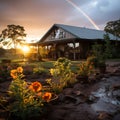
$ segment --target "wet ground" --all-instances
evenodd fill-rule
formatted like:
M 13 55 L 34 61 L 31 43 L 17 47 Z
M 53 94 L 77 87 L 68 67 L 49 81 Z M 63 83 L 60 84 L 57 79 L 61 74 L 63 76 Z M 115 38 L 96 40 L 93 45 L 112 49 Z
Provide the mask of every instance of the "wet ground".
M 113 77 L 105 78 L 101 81 L 98 83 L 93 84 L 95 85 L 84 85 L 84 86 L 78 83 L 73 86 L 73 88 L 67 88 L 60 94 L 59 98 L 59 102 L 57 103 L 52 104 L 50 113 L 49 120 L 88 120 L 120 120 L 120 80 L 120 76 L 114 77 L 116 76 L 111 76 Z M 118 86 L 119 84 L 119 88 Z M 119 117 L 116 117 L 117 116 Z
M 91 82 L 87 84 L 83 84 L 77 83 L 72 86 L 68 88 L 65 88 L 62 93 L 59 94 L 58 99 L 57 98 L 54 102 L 53 100 L 48 107 L 48 111 L 47 115 L 42 118 L 42 120 L 120 120 L 120 64 L 119 62 L 117 63 L 108 63 L 107 66 L 107 70 L 105 74 L 100 74 L 95 78 L 91 78 Z M 3 95 L 5 90 L 9 85 L 10 81 L 8 81 L 0 84 L 0 94 Z M 42 82 L 43 82 L 45 78 L 41 77 L 43 78 L 38 79 Z M 0 120 L 4 120 L 6 119 L 0 118 Z
M 64 89 L 62 93 L 59 95 L 59 99 L 54 104 L 53 102 L 50 108 L 50 111 L 46 120 L 120 120 L 120 64 L 118 63 L 109 63 L 107 66 L 107 70 L 105 74 L 100 74 L 96 79 L 92 79 L 91 83 L 87 84 L 83 84 L 77 83 L 72 87 Z

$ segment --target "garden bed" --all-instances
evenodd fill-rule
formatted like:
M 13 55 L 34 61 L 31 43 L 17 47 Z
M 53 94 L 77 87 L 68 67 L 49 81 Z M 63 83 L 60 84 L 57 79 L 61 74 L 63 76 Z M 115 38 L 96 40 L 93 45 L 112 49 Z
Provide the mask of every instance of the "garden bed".
M 119 104 L 120 98 L 120 79 L 120 65 L 117 63 L 111 64 L 113 63 L 108 63 L 107 66 L 106 73 L 97 75 L 97 78 L 91 77 L 92 82 L 84 84 L 78 83 L 76 83 L 71 86 L 66 88 L 59 94 L 58 95 L 58 99 L 56 99 L 50 102 L 47 107 L 47 113 L 42 116 L 38 118 L 32 118 L 30 119 L 40 120 L 38 119 L 45 120 L 119 120 L 120 115 L 119 110 L 120 112 L 120 102 Z M 26 80 L 28 80 L 32 82 L 37 80 L 44 84 L 46 79 L 51 78 L 51 76 L 48 76 L 44 74 L 38 74 L 34 79 L 32 75 L 28 74 L 27 76 L 26 74 Z M 11 80 L 6 80 L 8 81 L 1 82 L 0 85 L 0 96 L 5 96 L 7 95 L 7 91 Z M 9 118 L 9 115 L 6 113 L 3 112 L 5 111 L 0 110 L 0 118 L 1 120 L 5 120 Z M 6 115 L 8 118 L 5 118 Z M 31 69 L 29 66 L 29 70 Z M 19 118 L 15 119 L 17 120 L 18 119 L 19 120 Z M 12 119 L 13 118 L 9 119 L 12 120 Z M 112 95 L 113 92 L 113 97 Z

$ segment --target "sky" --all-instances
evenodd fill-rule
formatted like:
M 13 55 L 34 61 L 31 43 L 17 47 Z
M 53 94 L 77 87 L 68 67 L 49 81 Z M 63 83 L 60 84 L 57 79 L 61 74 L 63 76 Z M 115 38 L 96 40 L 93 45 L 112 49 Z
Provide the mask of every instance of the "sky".
M 120 0 L 0 0 L 0 35 L 2 31 L 5 27 L 6 29 L 7 25 L 13 24 L 23 26 L 27 35 L 26 39 L 29 40 L 40 40 L 41 37 L 50 29 L 53 24 L 63 24 L 76 26 L 90 28 L 95 29 L 100 28 L 98 29 L 103 30 L 107 22 L 116 20 L 120 19 L 120 9 L 119 4 L 120 6 Z

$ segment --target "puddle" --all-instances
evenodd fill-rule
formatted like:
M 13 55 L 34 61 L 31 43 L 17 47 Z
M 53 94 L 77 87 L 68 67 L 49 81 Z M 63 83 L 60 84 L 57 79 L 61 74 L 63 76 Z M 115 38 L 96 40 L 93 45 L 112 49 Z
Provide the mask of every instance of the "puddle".
M 114 94 L 116 93 L 117 96 L 117 93 L 120 93 L 120 90 L 113 91 L 113 90 L 108 91 L 104 88 L 100 88 L 97 92 L 93 92 L 92 95 L 94 95 L 96 97 L 100 98 L 101 101 L 102 99 L 102 101 L 116 105 L 120 105 L 120 101 L 118 100 Z
M 98 98 L 98 101 L 97 102 L 92 104 L 91 107 L 96 111 L 101 111 L 112 112 L 116 112 L 119 108 L 120 110 L 120 89 L 116 90 L 113 90 L 111 86 L 114 84 L 113 80 L 114 82 L 114 78 L 115 80 L 115 82 L 118 81 L 118 83 L 120 79 L 119 76 L 117 80 L 116 78 L 113 77 L 112 79 L 110 78 L 106 79 L 108 80 L 104 82 L 101 82 L 99 87 L 97 91 L 93 92 L 92 91 L 92 95 Z

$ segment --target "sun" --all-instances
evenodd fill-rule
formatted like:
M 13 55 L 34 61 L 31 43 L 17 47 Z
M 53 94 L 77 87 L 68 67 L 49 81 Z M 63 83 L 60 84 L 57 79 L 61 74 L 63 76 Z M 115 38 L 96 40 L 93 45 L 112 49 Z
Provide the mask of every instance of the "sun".
M 28 53 L 30 50 L 31 49 L 27 46 L 23 46 L 22 48 L 23 52 Z

